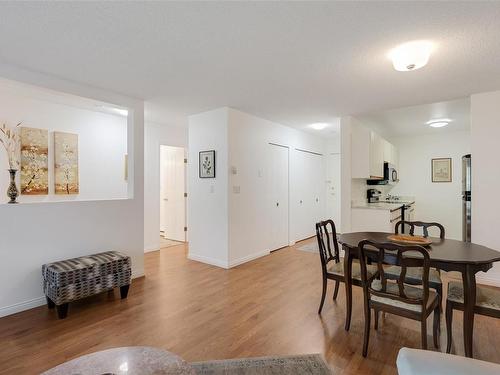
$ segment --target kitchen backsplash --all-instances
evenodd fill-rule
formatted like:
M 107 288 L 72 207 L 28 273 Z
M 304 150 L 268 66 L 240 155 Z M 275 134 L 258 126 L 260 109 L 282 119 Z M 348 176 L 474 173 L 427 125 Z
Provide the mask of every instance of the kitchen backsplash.
M 367 201 L 367 189 L 372 188 L 379 190 L 382 194 L 382 197 L 385 197 L 395 187 L 392 185 L 367 185 L 366 180 L 364 179 L 352 179 L 351 190 L 351 199 L 352 203 L 361 203 Z

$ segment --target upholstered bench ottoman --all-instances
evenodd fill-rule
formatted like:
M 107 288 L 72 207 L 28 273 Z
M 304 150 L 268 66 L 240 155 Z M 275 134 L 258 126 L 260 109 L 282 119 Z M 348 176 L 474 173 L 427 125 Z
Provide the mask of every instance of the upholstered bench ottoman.
M 56 307 L 60 319 L 66 318 L 68 309 L 68 303 L 118 287 L 120 287 L 120 293 L 122 299 L 126 298 L 131 280 L 131 261 L 130 257 L 115 251 L 110 251 L 97 254 L 70 259 L 46 264 L 42 266 L 43 283 L 43 290 L 47 300 L 47 304 L 49 308 Z

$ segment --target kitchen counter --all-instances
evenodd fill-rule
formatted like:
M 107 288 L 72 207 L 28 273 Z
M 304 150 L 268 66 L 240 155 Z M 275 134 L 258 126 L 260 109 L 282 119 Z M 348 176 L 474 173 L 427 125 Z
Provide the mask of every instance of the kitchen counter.
M 351 207 L 354 209 L 368 209 L 385 210 L 394 211 L 400 209 L 404 205 L 408 203 L 404 202 L 396 203 L 391 203 L 383 202 L 384 201 L 376 203 L 371 203 L 363 202 L 353 203 Z

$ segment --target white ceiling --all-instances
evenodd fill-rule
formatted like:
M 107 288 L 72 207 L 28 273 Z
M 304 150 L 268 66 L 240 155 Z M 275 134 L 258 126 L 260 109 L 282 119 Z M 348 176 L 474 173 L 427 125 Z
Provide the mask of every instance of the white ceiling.
M 147 100 L 147 119 L 160 123 L 185 123 L 185 116 L 222 106 L 229 106 L 288 125 L 302 127 L 309 123 L 335 121 L 336 117 L 466 97 L 472 93 L 500 89 L 500 49 L 498 43 L 500 32 L 500 2 L 254 2 L 102 2 L 0 2 L 0 63 L 11 64 Z M 417 39 L 430 39 L 438 45 L 427 67 L 413 72 L 396 72 L 386 57 L 387 51 L 400 43 Z
M 433 134 L 454 131 L 466 130 L 470 129 L 470 98 L 466 98 L 456 100 L 401 108 L 364 115 L 360 115 L 356 116 L 364 125 L 389 138 L 401 136 L 427 134 Z M 446 119 L 452 120 L 448 126 L 440 128 L 432 128 L 425 123 L 434 119 Z

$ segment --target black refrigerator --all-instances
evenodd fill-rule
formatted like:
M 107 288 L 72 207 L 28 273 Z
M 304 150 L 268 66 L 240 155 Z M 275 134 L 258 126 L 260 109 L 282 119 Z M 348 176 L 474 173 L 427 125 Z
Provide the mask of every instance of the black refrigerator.
M 462 189 L 463 223 L 463 227 L 462 231 L 463 235 L 463 241 L 467 242 L 471 242 L 471 155 L 470 154 L 462 156 Z

